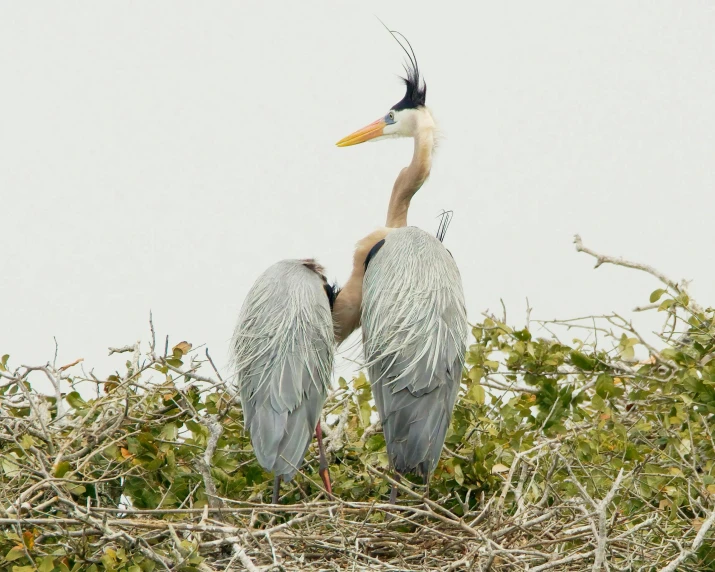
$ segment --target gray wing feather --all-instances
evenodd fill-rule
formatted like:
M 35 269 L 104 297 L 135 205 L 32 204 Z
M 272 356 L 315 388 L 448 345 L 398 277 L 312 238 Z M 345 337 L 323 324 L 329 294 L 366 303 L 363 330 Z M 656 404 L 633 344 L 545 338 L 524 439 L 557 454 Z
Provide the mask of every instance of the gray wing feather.
M 369 264 L 364 280 L 362 316 L 364 348 L 374 397 L 382 423 L 391 465 L 400 473 L 417 472 L 427 475 L 432 472 L 438 462 L 459 389 L 466 345 L 467 327 L 465 304 L 459 271 L 451 256 L 436 238 L 413 226 L 394 230 L 386 237 L 384 245 Z
M 273 265 L 257 279 L 243 304 L 232 342 L 232 360 L 244 414 L 244 418 L 258 462 L 262 467 L 287 480 L 291 479 L 303 462 L 329 389 L 332 370 L 334 337 L 330 307 L 321 276 L 298 260 L 284 260 Z

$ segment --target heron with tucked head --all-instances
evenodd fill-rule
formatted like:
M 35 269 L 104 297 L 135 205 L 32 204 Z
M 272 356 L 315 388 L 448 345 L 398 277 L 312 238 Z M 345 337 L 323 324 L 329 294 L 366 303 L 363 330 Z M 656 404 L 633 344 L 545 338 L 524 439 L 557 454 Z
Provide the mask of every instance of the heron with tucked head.
M 388 205 L 386 224 L 357 243 L 351 276 L 335 301 L 334 314 L 337 341 L 344 339 L 361 324 L 365 358 L 376 405 L 382 424 L 390 464 L 397 474 L 416 473 L 421 475 L 426 486 L 439 460 L 459 389 L 466 347 L 467 319 L 461 278 L 455 261 L 439 239 L 420 229 L 407 226 L 407 216 L 411 200 L 430 175 L 437 126 L 426 103 L 426 87 L 410 44 L 400 33 L 389 31 L 407 54 L 404 97 L 382 117 L 339 141 L 336 145 L 343 147 L 394 137 L 405 137 L 414 139 L 414 152 L 410 164 L 401 170 L 394 184 Z M 393 486 L 390 497 L 392 504 L 396 501 L 397 488 Z
M 317 438 L 320 458 L 319 472 L 328 496 L 332 493 L 320 422 L 321 411 L 330 387 L 334 353 L 334 333 L 331 313 L 337 289 L 326 281 L 323 268 L 312 259 L 302 260 L 283 260 L 270 267 L 258 277 L 244 301 L 231 344 L 231 356 L 243 410 L 245 427 L 249 431 L 253 448 L 259 463 L 264 469 L 274 474 L 273 505 L 279 502 L 280 481 L 290 481 L 302 465 L 314 432 Z

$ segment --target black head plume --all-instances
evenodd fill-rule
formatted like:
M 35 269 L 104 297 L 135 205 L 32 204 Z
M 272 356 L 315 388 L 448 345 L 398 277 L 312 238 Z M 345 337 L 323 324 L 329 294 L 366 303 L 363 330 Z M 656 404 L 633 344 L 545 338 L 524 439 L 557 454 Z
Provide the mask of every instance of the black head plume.
M 411 45 L 404 35 L 399 32 L 389 29 L 381 20 L 381 22 L 407 55 L 407 62 L 403 65 L 407 76 L 402 78 L 406 88 L 405 96 L 396 104 L 391 108 L 396 111 L 407 109 L 413 109 L 426 105 L 426 84 L 420 74 L 418 65 L 414 51 Z
M 438 219 L 441 217 L 436 236 L 440 242 L 443 242 L 447 231 L 452 219 L 453 215 L 453 211 L 449 210 L 450 211 L 444 211 L 438 215 Z

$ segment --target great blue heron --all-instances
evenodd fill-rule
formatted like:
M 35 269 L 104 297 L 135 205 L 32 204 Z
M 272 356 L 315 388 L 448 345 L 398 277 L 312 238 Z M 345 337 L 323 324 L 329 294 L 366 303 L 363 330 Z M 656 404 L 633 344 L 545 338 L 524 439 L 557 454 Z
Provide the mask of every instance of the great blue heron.
M 320 414 L 330 386 L 334 353 L 334 334 L 331 313 L 336 291 L 325 279 L 323 268 L 313 260 L 283 260 L 273 265 L 258 277 L 244 301 L 232 341 L 232 358 L 243 409 L 245 426 L 249 430 L 254 451 L 260 465 L 275 475 L 272 503 L 278 502 L 281 479 L 290 481 L 301 466 L 315 431 L 317 437 L 320 457 L 320 475 L 328 494 L 332 493 L 320 426 Z
M 465 305 L 460 275 L 454 260 L 439 239 L 415 227 L 407 227 L 407 215 L 411 199 L 430 175 L 435 139 L 435 122 L 426 104 L 426 88 L 411 47 L 408 51 L 397 37 L 399 33 L 390 31 L 408 56 L 405 81 L 406 95 L 383 117 L 337 142 L 340 147 L 391 137 L 409 137 L 415 139 L 412 162 L 399 173 L 391 194 L 385 227 L 374 232 L 359 243 L 355 254 L 352 274 L 335 303 L 335 315 L 340 317 L 342 328 L 341 337 L 345 337 L 362 322 L 364 352 L 376 405 L 382 424 L 390 462 L 397 474 L 420 473 L 426 486 L 438 462 L 459 389 L 466 347 L 467 325 Z M 393 485 L 390 500 L 395 503 L 397 490 Z

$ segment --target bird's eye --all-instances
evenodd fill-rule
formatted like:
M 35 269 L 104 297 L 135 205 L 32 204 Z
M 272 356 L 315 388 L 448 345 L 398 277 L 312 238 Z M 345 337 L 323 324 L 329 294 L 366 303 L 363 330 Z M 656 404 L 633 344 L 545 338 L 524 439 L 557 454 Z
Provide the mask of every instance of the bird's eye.
M 395 115 L 394 111 L 390 111 L 388 115 L 389 119 L 393 121 L 394 121 L 395 117 Z

